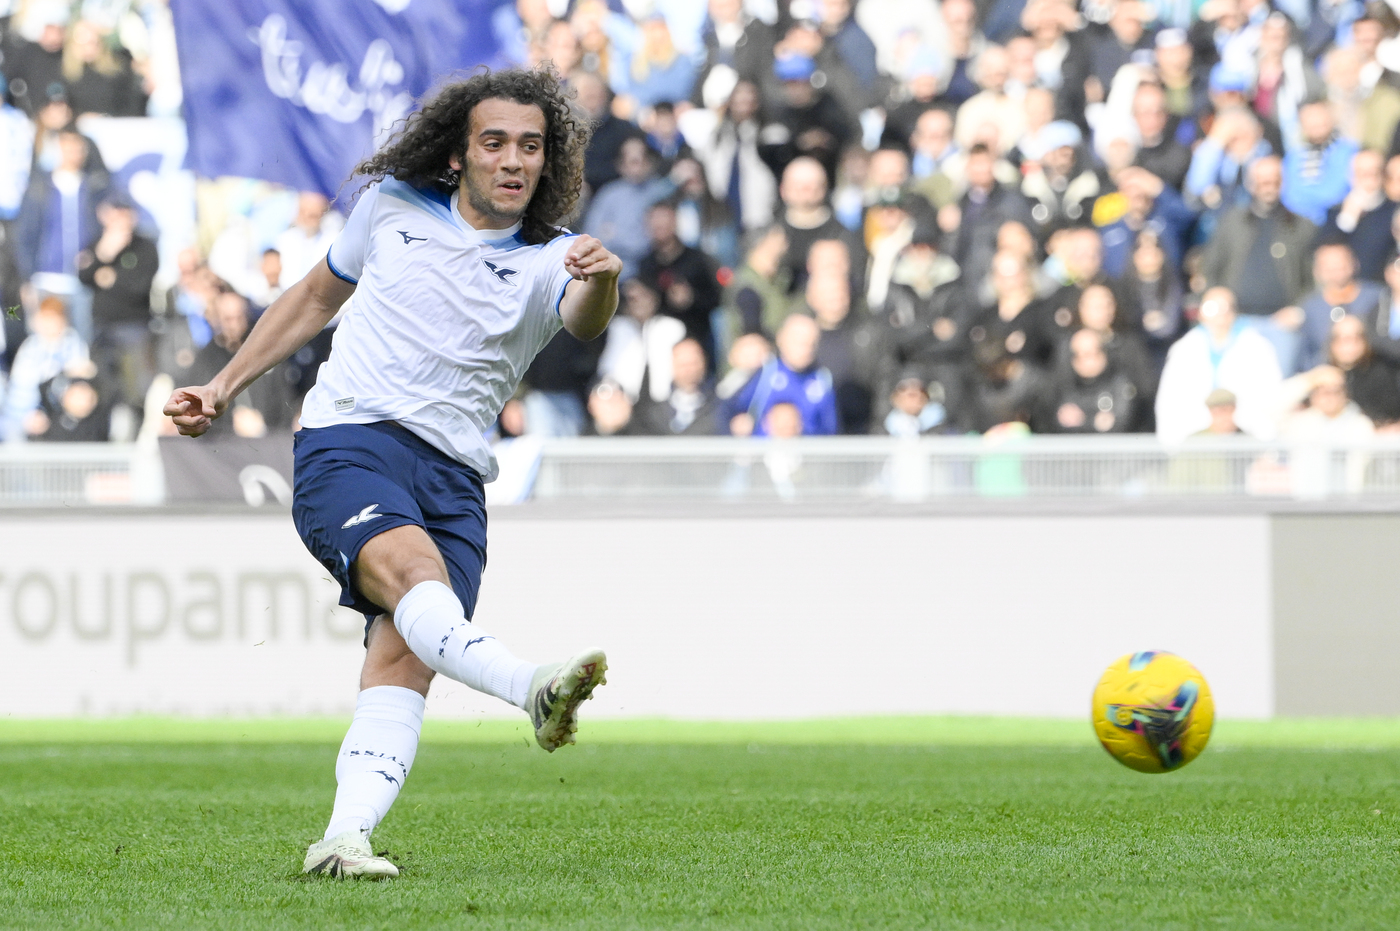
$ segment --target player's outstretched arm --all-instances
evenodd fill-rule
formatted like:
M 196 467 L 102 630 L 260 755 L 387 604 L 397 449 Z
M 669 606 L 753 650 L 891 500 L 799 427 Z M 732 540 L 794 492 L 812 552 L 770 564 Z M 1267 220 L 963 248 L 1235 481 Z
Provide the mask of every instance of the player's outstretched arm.
M 356 287 L 333 274 L 324 258 L 315 268 L 274 302 L 258 321 L 239 350 L 219 374 L 208 385 L 175 389 L 163 412 L 172 418 L 181 435 L 199 436 L 208 430 L 213 420 L 222 414 L 232 400 L 258 378 L 302 347 L 326 326 L 353 292 Z
M 568 285 L 560 307 L 560 313 L 565 329 L 580 340 L 592 340 L 604 332 L 618 306 L 618 277 L 622 269 L 621 260 L 607 249 L 598 239 L 582 234 L 574 239 L 564 258 L 564 266 L 576 280 Z

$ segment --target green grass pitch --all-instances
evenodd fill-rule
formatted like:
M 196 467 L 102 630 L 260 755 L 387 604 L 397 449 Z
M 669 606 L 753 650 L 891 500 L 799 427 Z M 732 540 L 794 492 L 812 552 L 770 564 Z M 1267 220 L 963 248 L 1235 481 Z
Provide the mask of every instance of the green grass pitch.
M 1106 757 L 1082 722 L 964 719 L 879 719 L 775 725 L 585 722 L 581 745 L 548 755 L 526 744 L 524 727 L 505 723 L 429 723 L 412 776 L 374 842 L 404 868 L 401 879 L 380 884 L 308 880 L 297 875 L 304 848 L 322 829 L 333 791 L 332 766 L 344 721 L 224 722 L 0 722 L 0 927 L 86 929 L 474 928 L 1013 929 L 1400 929 L 1400 721 L 1222 722 L 1208 752 L 1182 772 L 1164 776 L 1136 775 Z

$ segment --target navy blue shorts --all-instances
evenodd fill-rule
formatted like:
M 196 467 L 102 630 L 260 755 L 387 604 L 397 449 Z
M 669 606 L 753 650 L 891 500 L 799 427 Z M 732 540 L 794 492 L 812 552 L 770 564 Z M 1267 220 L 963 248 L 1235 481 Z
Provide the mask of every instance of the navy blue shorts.
M 467 619 L 472 617 L 486 560 L 486 516 L 483 484 L 479 475 L 395 422 L 303 428 L 294 435 L 293 521 L 304 543 L 341 586 L 340 604 L 365 614 L 368 625 L 387 610 L 364 597 L 354 586 L 350 570 L 366 542 L 379 533 L 404 525 L 422 526 L 434 541 L 446 564 L 452 588 L 464 606 Z

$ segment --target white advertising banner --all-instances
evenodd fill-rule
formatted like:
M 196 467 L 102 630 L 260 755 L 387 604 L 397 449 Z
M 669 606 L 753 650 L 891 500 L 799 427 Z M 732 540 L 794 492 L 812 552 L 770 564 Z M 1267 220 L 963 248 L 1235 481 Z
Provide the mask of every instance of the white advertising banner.
M 1185 655 L 1206 673 L 1223 717 L 1268 717 L 1274 708 L 1267 517 L 792 517 L 633 519 L 531 517 L 504 509 L 492 513 L 490 562 L 475 620 L 525 658 L 547 662 L 595 643 L 608 649 L 612 672 L 587 714 L 708 719 L 783 719 L 839 715 L 944 713 L 1080 716 L 1102 668 L 1127 651 L 1165 649 Z M 0 715 L 26 717 L 152 713 L 200 716 L 349 715 L 357 688 L 363 618 L 336 605 L 338 588 L 299 542 L 286 512 L 243 516 L 6 516 L 0 519 Z M 430 698 L 430 716 L 518 715 L 502 703 L 439 679 Z

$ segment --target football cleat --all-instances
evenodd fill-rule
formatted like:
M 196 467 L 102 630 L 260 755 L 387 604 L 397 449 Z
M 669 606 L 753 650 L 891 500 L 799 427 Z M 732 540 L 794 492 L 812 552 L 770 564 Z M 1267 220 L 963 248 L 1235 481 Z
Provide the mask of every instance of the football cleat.
M 593 690 L 606 683 L 605 674 L 607 666 L 605 653 L 600 649 L 591 649 L 578 654 L 565 663 L 541 667 L 532 678 L 528 708 L 535 729 L 537 742 L 545 751 L 552 752 L 565 744 L 575 743 L 574 733 L 578 730 L 575 716 L 579 703 L 592 697 Z
M 324 875 L 336 878 L 363 878 L 373 880 L 398 877 L 399 869 L 387 859 L 374 855 L 368 840 L 360 830 L 352 829 L 332 838 L 312 844 L 307 851 L 303 873 Z

